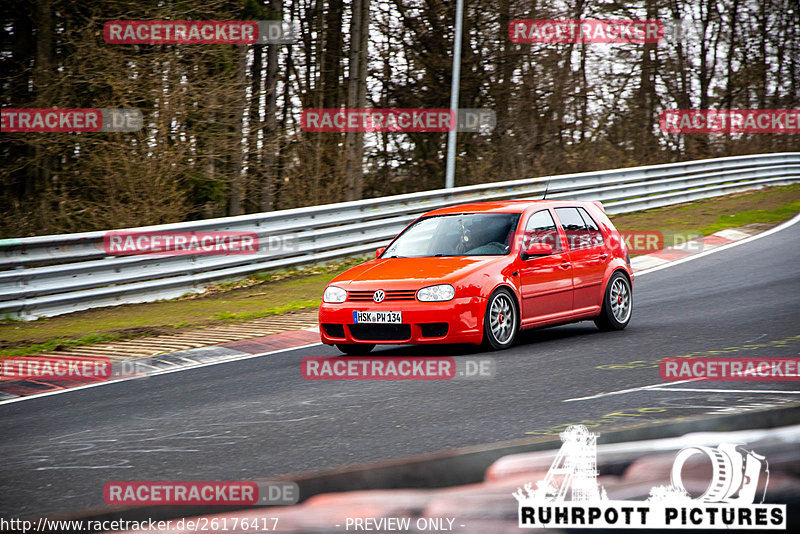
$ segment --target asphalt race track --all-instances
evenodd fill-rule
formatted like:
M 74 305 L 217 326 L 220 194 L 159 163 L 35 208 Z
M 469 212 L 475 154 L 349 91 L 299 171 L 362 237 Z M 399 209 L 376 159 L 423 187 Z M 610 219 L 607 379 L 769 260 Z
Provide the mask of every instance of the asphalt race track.
M 487 355 L 496 358 L 497 376 L 489 381 L 306 381 L 299 376 L 302 357 L 340 354 L 335 348 L 320 346 L 0 405 L 0 517 L 26 517 L 64 513 L 103 505 L 103 484 L 115 480 L 244 480 L 392 458 L 556 432 L 566 424 L 582 422 L 601 432 L 607 426 L 629 423 L 657 424 L 659 420 L 701 413 L 732 413 L 760 406 L 800 403 L 800 386 L 791 382 L 741 382 L 691 383 L 638 389 L 663 383 L 653 362 L 661 358 L 726 349 L 724 356 L 798 356 L 800 348 L 800 223 L 764 238 L 641 276 L 635 283 L 634 318 L 624 332 L 601 333 L 589 322 L 526 333 L 517 348 Z M 390 347 L 374 353 L 388 355 L 479 355 L 469 347 Z

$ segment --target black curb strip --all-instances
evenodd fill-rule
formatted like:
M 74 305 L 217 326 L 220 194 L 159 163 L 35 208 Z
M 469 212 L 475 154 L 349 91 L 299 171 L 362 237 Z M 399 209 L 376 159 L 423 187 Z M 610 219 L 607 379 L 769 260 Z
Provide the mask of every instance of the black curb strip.
M 428 489 L 477 483 L 483 481 L 486 469 L 496 460 L 506 455 L 560 448 L 560 439 L 554 435 L 519 439 L 493 444 L 468 447 L 432 454 L 396 460 L 376 462 L 310 474 L 291 474 L 267 480 L 296 482 L 300 488 L 301 502 L 317 494 L 374 489 Z M 697 416 L 679 419 L 669 419 L 634 428 L 624 425 L 612 427 L 600 433 L 597 444 L 626 442 L 675 437 L 694 432 L 722 432 L 742 430 L 775 428 L 800 423 L 800 405 L 796 404 L 789 407 L 747 411 L 743 413 L 714 417 Z M 94 520 L 156 521 L 230 512 L 243 509 L 237 506 L 166 505 L 162 506 L 106 506 L 58 516 L 50 519 Z

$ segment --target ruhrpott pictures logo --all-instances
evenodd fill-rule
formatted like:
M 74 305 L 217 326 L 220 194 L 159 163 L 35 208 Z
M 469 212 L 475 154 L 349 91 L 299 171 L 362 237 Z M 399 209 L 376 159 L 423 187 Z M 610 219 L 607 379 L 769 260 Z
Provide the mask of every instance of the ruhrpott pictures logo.
M 513 494 L 519 503 L 519 528 L 614 528 L 637 529 L 665 528 L 686 529 L 741 529 L 786 530 L 786 505 L 763 504 L 769 479 L 769 470 L 766 458 L 737 444 L 724 443 L 715 448 L 703 446 L 683 448 L 677 455 L 672 467 L 670 485 L 651 488 L 648 501 L 611 500 L 602 486 L 598 483 L 596 435 L 582 425 L 572 425 L 559 435 L 563 444 L 544 479 L 537 482 L 535 490 L 530 482 Z M 684 486 L 682 473 L 690 459 L 698 455 L 711 461 L 712 479 L 703 493 L 694 498 Z M 569 492 L 572 500 L 566 499 Z

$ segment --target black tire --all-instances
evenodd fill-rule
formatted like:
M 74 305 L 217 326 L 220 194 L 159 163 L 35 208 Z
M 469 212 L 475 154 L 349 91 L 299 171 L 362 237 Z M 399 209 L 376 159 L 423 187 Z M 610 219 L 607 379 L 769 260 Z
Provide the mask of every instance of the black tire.
M 513 346 L 519 332 L 519 311 L 515 297 L 508 289 L 501 287 L 494 291 L 488 300 L 484 319 L 483 346 L 490 350 L 502 350 Z
M 376 344 L 336 344 L 336 347 L 342 352 L 348 355 L 358 356 L 359 355 L 365 355 L 371 352 L 375 345 Z
M 610 278 L 606 288 L 600 315 L 593 320 L 599 329 L 606 331 L 616 331 L 624 329 L 629 323 L 632 316 L 633 300 L 632 288 L 628 277 L 620 271 L 616 271 Z

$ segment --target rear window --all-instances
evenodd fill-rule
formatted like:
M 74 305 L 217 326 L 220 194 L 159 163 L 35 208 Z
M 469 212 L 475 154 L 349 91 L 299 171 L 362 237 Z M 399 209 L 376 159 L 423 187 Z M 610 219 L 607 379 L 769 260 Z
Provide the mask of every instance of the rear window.
M 595 222 L 583 208 L 569 207 L 564 208 L 556 208 L 555 210 L 566 234 L 568 245 L 571 250 L 585 248 L 589 248 L 603 243 L 603 237 L 598 226 Z

